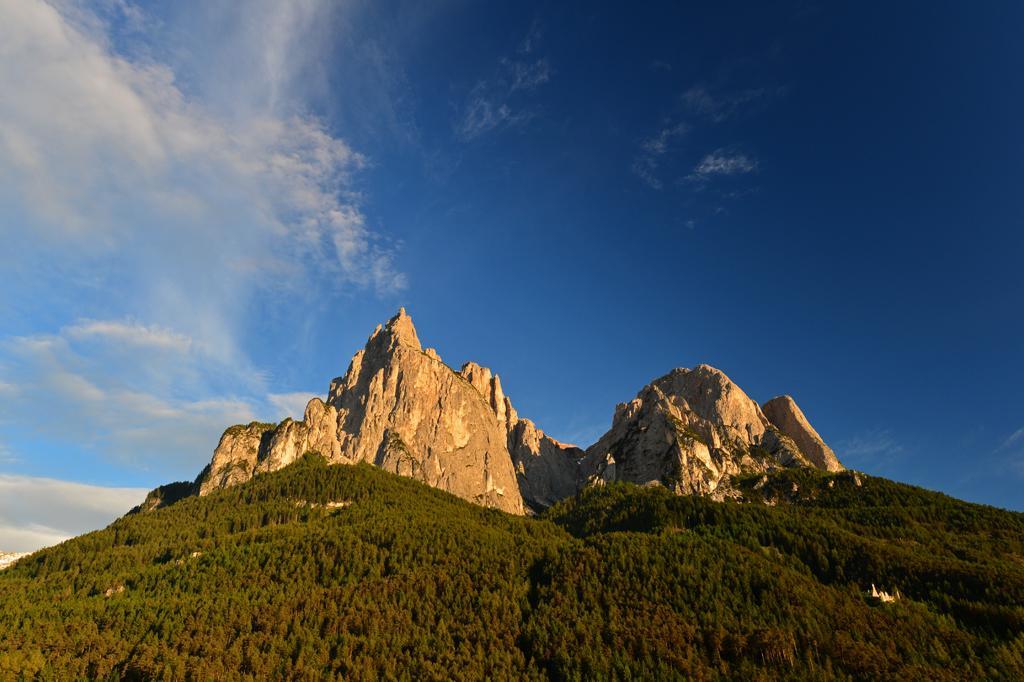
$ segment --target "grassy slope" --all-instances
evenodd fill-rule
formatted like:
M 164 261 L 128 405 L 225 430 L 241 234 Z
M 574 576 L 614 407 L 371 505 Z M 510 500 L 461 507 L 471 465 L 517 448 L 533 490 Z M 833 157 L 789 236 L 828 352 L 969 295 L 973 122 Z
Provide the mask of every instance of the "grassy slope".
M 858 488 L 849 477 L 787 471 L 755 491 L 753 479 L 744 483 L 750 494 L 779 500 L 776 506 L 718 503 L 627 486 L 591 490 L 550 510 L 545 519 L 517 518 L 483 508 L 369 466 L 329 466 L 309 455 L 293 466 L 228 490 L 119 520 L 109 527 L 39 553 L 0 574 L 0 678 L 38 675 L 43 678 L 301 678 L 335 674 L 353 678 L 461 679 L 651 677 L 713 679 L 770 677 L 967 679 L 1024 678 L 1024 516 L 955 501 L 947 497 L 867 476 Z M 864 595 L 871 582 L 909 597 L 893 605 L 878 605 Z

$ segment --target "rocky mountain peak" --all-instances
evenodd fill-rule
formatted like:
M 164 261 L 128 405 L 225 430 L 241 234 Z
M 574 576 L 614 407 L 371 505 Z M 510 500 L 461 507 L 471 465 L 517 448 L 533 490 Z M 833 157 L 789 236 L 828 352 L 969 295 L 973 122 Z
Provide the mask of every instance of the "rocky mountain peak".
M 380 349 L 390 353 L 401 346 L 418 351 L 423 351 L 412 319 L 406 312 L 405 308 L 401 307 L 396 315 L 391 318 L 383 327 L 378 326 L 367 342 L 367 351 Z
M 644 484 L 661 484 L 681 493 L 709 494 L 719 497 L 731 495 L 729 479 L 736 474 L 768 471 L 773 468 L 812 464 L 792 439 L 773 425 L 754 401 L 722 371 L 703 363 L 691 369 L 677 368 L 644 387 L 631 402 L 620 404 L 616 409 L 611 429 L 595 444 L 587 449 L 581 472 L 588 481 L 621 480 Z
M 511 403 L 506 397 L 502 388 L 500 377 L 488 368 L 481 366 L 474 362 L 467 362 L 461 368 L 460 375 L 476 388 L 481 394 L 494 413 L 500 425 L 507 430 L 511 430 L 518 418 L 516 411 L 512 408 Z
M 757 404 L 721 370 L 706 364 L 701 364 L 692 369 L 678 368 L 652 383 L 650 388 L 672 398 L 681 407 L 691 412 L 697 417 L 723 427 L 733 428 L 739 426 L 751 437 L 761 434 L 768 423 Z
M 278 425 L 235 427 L 226 432 L 198 486 L 200 494 L 247 480 L 257 473 L 281 469 L 308 451 L 318 452 L 331 463 L 369 462 L 395 473 L 412 477 L 477 503 L 513 513 L 523 513 L 523 504 L 508 448 L 506 426 L 498 423 L 490 396 L 501 387 L 483 367 L 472 374 L 479 387 L 443 363 L 436 351 L 424 352 L 410 316 L 401 308 L 396 316 L 374 331 L 364 348 L 355 354 L 344 376 L 332 380 L 326 402 L 316 398 L 310 401 L 302 421 L 286 420 Z

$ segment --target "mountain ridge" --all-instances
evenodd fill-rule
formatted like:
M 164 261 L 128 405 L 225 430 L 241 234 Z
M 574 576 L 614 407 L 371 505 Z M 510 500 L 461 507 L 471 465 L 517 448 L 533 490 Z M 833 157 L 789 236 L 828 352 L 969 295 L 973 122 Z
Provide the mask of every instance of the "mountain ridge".
M 158 508 L 191 494 L 205 495 L 288 465 L 308 451 L 318 452 L 330 463 L 370 462 L 389 471 L 414 478 L 474 502 L 515 514 L 536 513 L 588 486 L 622 481 L 666 487 L 679 494 L 704 494 L 720 499 L 738 494 L 731 484 L 733 476 L 799 466 L 839 472 L 844 468 L 790 396 L 779 396 L 761 407 L 720 370 L 704 363 L 692 369 L 676 368 L 642 388 L 632 401 L 617 405 L 609 431 L 586 449 L 553 439 L 515 409 L 496 372 L 469 360 L 457 372 L 432 348 L 424 348 L 410 316 L 403 307 L 385 324 L 377 326 L 363 347 L 353 357 L 345 374 L 331 380 L 326 398 L 310 399 L 301 420 L 286 419 L 278 424 L 254 422 L 225 429 L 209 463 L 192 484 L 179 483 L 158 487 L 135 512 Z

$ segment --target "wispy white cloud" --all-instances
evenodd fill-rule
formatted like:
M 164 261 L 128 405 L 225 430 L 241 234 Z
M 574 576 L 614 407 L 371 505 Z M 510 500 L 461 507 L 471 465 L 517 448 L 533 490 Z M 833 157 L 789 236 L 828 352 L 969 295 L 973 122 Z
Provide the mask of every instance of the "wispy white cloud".
M 997 455 L 1001 466 L 1006 466 L 1018 476 L 1024 477 L 1024 426 L 1011 433 L 995 450 L 993 454 Z
M 514 110 L 502 96 L 495 97 L 491 92 L 493 86 L 486 82 L 479 82 L 471 93 L 457 128 L 458 134 L 466 141 L 472 140 L 494 130 L 507 127 L 513 127 L 525 124 L 533 118 L 534 112 L 527 110 Z
M 18 552 L 31 551 L 61 542 L 73 536 L 104 527 L 142 501 L 147 493 L 146 489 L 96 486 L 44 478 L 0 474 L 0 550 Z
M 640 145 L 640 152 L 635 159 L 632 169 L 634 173 L 649 186 L 655 189 L 662 189 L 664 184 L 658 175 L 661 159 L 670 149 L 673 143 L 687 134 L 691 127 L 686 123 L 681 121 L 675 122 L 669 121 L 654 135 L 643 140 Z
M 691 114 L 709 119 L 715 123 L 719 123 L 735 116 L 774 93 L 762 88 L 715 94 L 700 86 L 695 86 L 684 93 L 681 97 L 682 104 Z M 679 185 L 691 184 L 698 189 L 703 189 L 712 178 L 744 175 L 758 172 L 759 162 L 755 157 L 731 148 L 719 148 L 701 158 L 691 172 L 684 177 L 677 179 Z M 734 199 L 746 192 L 733 191 L 721 196 L 725 199 Z M 726 206 L 719 206 L 714 209 L 715 214 L 727 212 Z
M 546 59 L 541 59 L 533 63 L 529 63 L 507 60 L 502 60 L 511 73 L 511 82 L 510 91 L 514 92 L 522 90 L 527 91 L 534 89 L 548 82 L 551 76 L 551 69 Z
M 681 103 L 692 114 L 705 117 L 716 123 L 724 121 L 738 115 L 745 110 L 752 108 L 769 98 L 782 92 L 781 89 L 771 90 L 764 88 L 756 88 L 730 92 L 713 92 L 704 87 L 698 85 L 690 88 L 680 96 Z
M 1 551 L 18 553 L 35 551 L 47 547 L 56 545 L 80 533 L 52 527 L 32 522 L 26 519 L 19 519 L 15 525 L 4 524 L 0 519 L 0 543 L 3 548 Z
M 632 165 L 632 172 L 653 189 L 661 189 L 665 186 L 663 165 L 670 165 L 667 156 L 672 149 L 672 143 L 685 135 L 699 133 L 707 126 L 701 122 L 719 123 L 742 113 L 783 92 L 781 88 L 772 89 L 760 88 L 724 92 L 711 90 L 698 84 L 679 96 L 675 108 L 686 117 L 687 123 L 676 117 L 669 120 L 653 135 L 641 141 L 639 151 Z M 748 174 L 758 171 L 758 160 L 752 156 L 727 147 L 718 149 L 700 159 L 692 170 L 684 174 L 673 174 L 672 184 L 676 186 L 703 189 L 709 180 L 714 177 Z M 649 65 L 652 70 L 671 71 L 671 64 L 657 61 Z
M 1024 447 L 1024 426 L 1023 428 L 1018 429 L 1007 437 L 1005 441 L 1001 444 L 998 450 L 1006 450 L 1011 449 L 1017 445 Z
M 189 337 L 154 325 L 147 325 L 120 320 L 83 320 L 64 329 L 66 335 L 75 339 L 85 339 L 94 338 L 114 341 L 139 346 L 147 346 L 182 351 L 187 351 L 193 342 Z
M 667 126 L 661 129 L 655 136 L 646 139 L 642 142 L 641 147 L 644 151 L 650 154 L 659 156 L 664 154 L 667 150 L 671 141 L 682 136 L 689 131 L 689 126 L 683 122 L 679 122 Z
M 538 19 L 534 19 L 526 35 L 520 43 L 517 50 L 520 54 L 529 54 L 533 52 L 538 48 L 543 37 L 543 25 Z
M 17 392 L 17 400 L 4 401 L 0 414 L 0 426 L 14 424 L 49 441 L 73 444 L 138 471 L 196 471 L 209 456 L 222 430 L 228 425 L 276 415 L 276 405 L 266 397 L 265 379 L 260 373 L 223 362 L 181 333 L 126 322 L 92 320 L 69 326 L 57 334 L 12 337 L 0 344 L 0 378 Z
M 888 429 L 874 429 L 851 437 L 836 444 L 836 451 L 840 459 L 867 460 L 883 460 L 902 455 L 905 451 L 904 446 L 898 442 Z
M 504 57 L 499 60 L 498 67 L 492 75 L 477 82 L 471 90 L 455 124 L 456 135 L 468 142 L 494 130 L 524 125 L 537 115 L 537 110 L 525 102 L 525 96 L 550 81 L 552 74 L 551 66 L 546 58 L 534 58 L 530 55 L 538 49 L 541 36 L 540 25 L 535 22 L 519 47 L 515 58 Z
M 755 172 L 758 168 L 758 163 L 756 159 L 743 153 L 735 152 L 724 149 L 719 149 L 704 156 L 696 166 L 689 178 L 695 180 L 705 180 L 715 176 L 730 176 Z
M 238 354 L 237 331 L 248 301 L 259 293 L 287 291 L 294 296 L 346 286 L 389 293 L 405 287 L 405 278 L 395 267 L 393 249 L 369 226 L 353 179 L 367 161 L 291 98 L 293 77 L 316 61 L 307 44 L 329 3 L 318 0 L 299 3 L 256 2 L 243 8 L 220 2 L 206 3 L 199 11 L 220 16 L 217 58 L 204 64 L 216 78 L 177 56 L 203 53 L 153 41 L 146 51 L 118 53 L 107 16 L 77 3 L 49 4 L 40 0 L 0 0 L 0 88 L 15 95 L 0 97 L 0 203 L 7 217 L 0 225 L 6 246 L 0 262 L 18 287 L 31 288 L 42 263 L 64 279 L 88 279 L 100 294 L 117 295 L 124 312 L 179 329 L 226 354 Z M 116 5 L 131 16 L 142 16 L 136 6 L 123 2 Z

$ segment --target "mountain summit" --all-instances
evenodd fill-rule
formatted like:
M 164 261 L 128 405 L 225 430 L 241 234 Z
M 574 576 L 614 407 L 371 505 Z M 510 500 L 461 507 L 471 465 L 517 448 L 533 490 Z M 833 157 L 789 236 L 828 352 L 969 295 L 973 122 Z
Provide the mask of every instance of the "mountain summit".
M 796 443 L 768 419 L 758 405 L 721 371 L 707 364 L 691 369 L 676 369 L 642 389 L 634 400 L 617 406 L 611 430 L 587 450 L 584 467 L 591 479 L 622 480 L 642 484 L 660 483 L 679 493 L 713 494 L 717 497 L 728 496 L 730 476 L 742 473 L 762 473 L 785 466 L 814 466 Z
M 345 374 L 332 381 L 325 401 L 315 397 L 307 404 L 302 421 L 287 419 L 276 425 L 255 422 L 226 429 L 209 463 L 193 484 L 174 484 L 155 489 L 141 509 L 160 507 L 191 493 L 202 495 L 249 480 L 257 474 L 281 469 L 312 450 L 333 464 L 368 462 L 394 473 L 411 477 L 476 503 L 515 514 L 541 510 L 589 486 L 617 480 L 663 486 L 679 494 L 703 494 L 719 498 L 741 495 L 731 483 L 733 476 L 797 466 L 840 472 L 842 466 L 790 396 L 781 396 L 760 407 L 721 371 L 708 365 L 676 369 L 643 388 L 631 402 L 617 406 L 610 431 L 586 450 L 550 438 L 531 421 L 520 417 L 502 388 L 499 376 L 487 368 L 468 361 L 458 372 L 443 362 L 434 348 L 423 349 L 411 318 L 403 308 L 384 325 L 376 328 L 363 349 L 355 354 Z
M 483 394 L 466 376 L 448 367 L 432 349 L 423 350 L 411 319 L 402 308 L 385 326 L 376 328 L 363 349 L 355 354 L 344 376 L 332 380 L 326 402 L 316 397 L 308 403 L 302 421 L 287 420 L 276 426 L 257 423 L 229 428 L 221 438 L 210 465 L 197 480 L 199 494 L 242 482 L 261 472 L 280 470 L 308 451 L 317 451 L 331 463 L 369 462 L 397 474 L 412 477 L 473 502 L 521 515 L 525 510 L 508 448 L 506 432 Z

